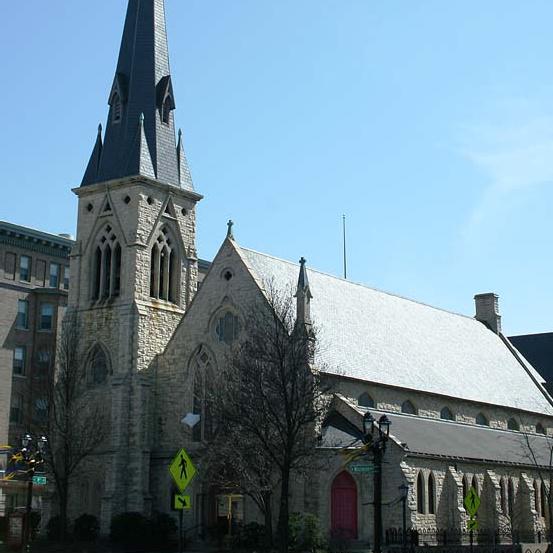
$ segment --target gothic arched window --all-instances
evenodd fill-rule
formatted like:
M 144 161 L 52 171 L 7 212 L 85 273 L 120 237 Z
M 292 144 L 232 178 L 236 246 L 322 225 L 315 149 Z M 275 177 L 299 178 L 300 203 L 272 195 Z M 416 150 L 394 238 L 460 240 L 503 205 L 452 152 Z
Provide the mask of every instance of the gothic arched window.
M 408 400 L 403 403 L 401 407 L 401 411 L 402 413 L 411 414 L 416 414 L 416 409 L 412 402 Z
M 538 422 L 536 426 L 536 433 L 540 434 L 544 434 L 545 436 L 546 432 L 544 426 L 540 423 Z
M 121 247 L 112 228 L 108 223 L 100 234 L 93 256 L 92 285 L 92 299 L 97 300 L 110 298 L 118 296 L 121 290 L 121 266 L 122 254 Z
M 226 311 L 225 313 L 218 317 L 215 328 L 215 332 L 220 342 L 223 342 L 229 345 L 237 339 L 240 331 L 240 320 L 235 314 L 230 311 Z
M 464 503 L 464 498 L 467 497 L 469 487 L 468 480 L 467 476 L 465 474 L 463 477 L 462 483 L 463 497 L 463 501 Z
M 510 430 L 519 431 L 520 429 L 518 422 L 513 418 L 510 418 L 508 421 L 508 429 Z
M 435 514 L 435 481 L 433 473 L 431 472 L 428 479 L 428 514 Z
M 192 428 L 192 441 L 197 442 L 203 441 L 209 439 L 213 431 L 212 424 L 212 419 L 209 406 L 210 402 L 211 387 L 213 370 L 213 363 L 209 354 L 201 347 L 195 356 L 192 362 L 192 370 L 194 382 L 192 412 L 200 416 L 200 421 Z
M 110 372 L 109 360 L 106 351 L 99 345 L 95 345 L 90 354 L 88 366 L 88 381 L 90 385 L 100 385 L 106 382 Z
M 118 123 L 121 121 L 122 113 L 122 106 L 121 99 L 118 93 L 116 91 L 112 98 L 112 123 Z
M 440 414 L 440 418 L 444 420 L 448 420 L 451 421 L 455 420 L 452 412 L 448 407 L 444 407 L 441 411 Z
M 161 230 L 151 250 L 150 292 L 152 298 L 168 301 L 172 303 L 178 304 L 180 267 L 180 260 L 178 254 L 177 246 L 168 229 L 165 225 Z
M 162 110 L 162 122 L 166 124 L 170 124 L 171 111 L 173 107 L 173 104 L 172 99 L 170 95 L 167 95 L 163 103 Z
M 489 422 L 487 418 L 481 413 L 479 413 L 476 418 L 476 424 L 479 425 L 485 426 L 489 426 Z
M 478 482 L 476 475 L 473 475 L 471 485 L 474 489 L 476 491 L 477 495 L 479 495 L 479 491 Z
M 424 512 L 425 496 L 424 498 L 425 492 L 424 480 L 422 472 L 420 470 L 417 479 L 417 512 L 423 514 Z
M 375 403 L 372 397 L 366 392 L 365 392 L 359 396 L 358 401 L 358 405 L 361 406 L 370 408 L 374 408 L 375 407 Z

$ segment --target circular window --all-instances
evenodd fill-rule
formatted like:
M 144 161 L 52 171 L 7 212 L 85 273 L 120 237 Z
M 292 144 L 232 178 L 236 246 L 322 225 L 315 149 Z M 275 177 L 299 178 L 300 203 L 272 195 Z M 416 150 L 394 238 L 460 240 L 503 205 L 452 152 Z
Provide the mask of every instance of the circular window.
M 240 331 L 240 322 L 238 317 L 228 310 L 218 318 L 216 322 L 215 331 L 219 341 L 229 345 L 236 340 Z

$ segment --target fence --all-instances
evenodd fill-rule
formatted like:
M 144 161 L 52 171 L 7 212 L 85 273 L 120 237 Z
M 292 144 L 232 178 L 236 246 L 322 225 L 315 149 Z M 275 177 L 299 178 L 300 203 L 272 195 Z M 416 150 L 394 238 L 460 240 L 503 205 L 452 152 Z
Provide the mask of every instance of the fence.
M 546 537 L 540 532 L 524 532 L 505 530 L 490 531 L 486 529 L 472 532 L 472 541 L 473 547 L 478 553 L 497 552 L 510 553 L 516 551 L 521 551 L 520 544 L 536 544 L 536 547 L 526 548 L 521 553 L 545 553 L 547 548 Z M 406 530 L 405 545 L 410 551 L 420 552 L 428 549 L 435 553 L 439 553 L 440 549 L 449 553 L 456 550 L 466 551 L 471 542 L 471 534 L 468 530 L 454 529 L 435 529 Z M 391 528 L 385 531 L 385 545 L 390 546 L 403 546 L 403 531 L 399 528 Z

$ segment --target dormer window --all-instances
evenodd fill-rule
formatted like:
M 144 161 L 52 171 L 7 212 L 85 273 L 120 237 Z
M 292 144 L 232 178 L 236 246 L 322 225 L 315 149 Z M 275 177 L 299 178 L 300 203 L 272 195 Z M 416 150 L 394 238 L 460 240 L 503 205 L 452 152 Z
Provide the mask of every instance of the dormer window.
M 112 104 L 112 123 L 118 123 L 121 121 L 122 113 L 122 106 L 121 99 L 118 93 L 116 92 L 113 97 Z
M 162 110 L 162 122 L 167 125 L 170 124 L 171 111 L 173 108 L 173 103 L 171 97 L 172 96 L 167 95 L 163 103 Z

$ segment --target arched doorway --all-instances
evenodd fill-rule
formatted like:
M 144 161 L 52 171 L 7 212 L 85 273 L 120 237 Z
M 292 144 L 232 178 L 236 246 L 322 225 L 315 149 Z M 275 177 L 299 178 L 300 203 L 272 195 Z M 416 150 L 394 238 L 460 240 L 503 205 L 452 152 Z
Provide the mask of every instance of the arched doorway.
M 349 473 L 344 471 L 337 475 L 332 484 L 331 493 L 331 527 L 332 535 L 342 537 L 348 539 L 357 539 L 358 532 L 357 525 L 358 518 L 357 507 L 357 487 L 353 478 Z

